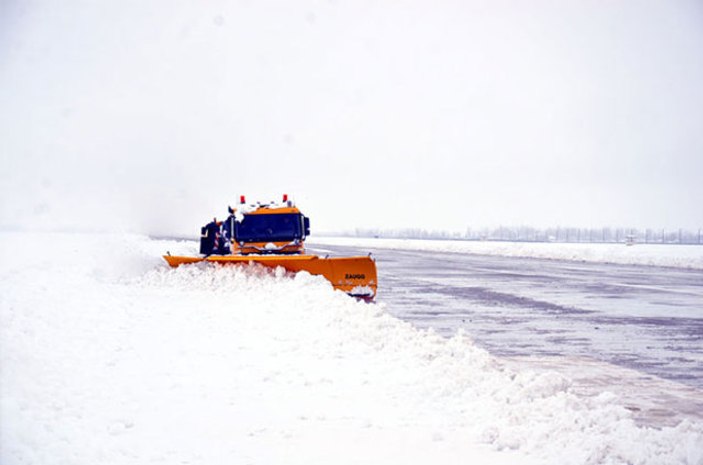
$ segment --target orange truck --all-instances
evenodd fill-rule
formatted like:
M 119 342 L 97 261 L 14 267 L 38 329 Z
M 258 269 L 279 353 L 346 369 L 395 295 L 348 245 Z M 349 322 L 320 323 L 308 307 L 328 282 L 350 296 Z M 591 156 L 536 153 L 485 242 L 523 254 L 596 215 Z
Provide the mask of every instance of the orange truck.
M 377 274 L 375 262 L 370 256 L 336 257 L 323 257 L 306 253 L 304 245 L 306 239 L 310 234 L 310 222 L 285 194 L 282 203 L 257 204 L 247 205 L 244 196 L 240 196 L 240 204 L 237 210 L 230 208 L 230 217 L 221 224 L 215 220 L 201 229 L 201 256 L 173 256 L 168 254 L 163 257 L 171 267 L 200 262 L 209 262 L 224 265 L 239 265 L 254 263 L 273 268 L 280 267 L 292 272 L 306 271 L 311 274 L 324 276 L 334 287 L 354 297 L 366 300 L 373 300 L 377 292 Z

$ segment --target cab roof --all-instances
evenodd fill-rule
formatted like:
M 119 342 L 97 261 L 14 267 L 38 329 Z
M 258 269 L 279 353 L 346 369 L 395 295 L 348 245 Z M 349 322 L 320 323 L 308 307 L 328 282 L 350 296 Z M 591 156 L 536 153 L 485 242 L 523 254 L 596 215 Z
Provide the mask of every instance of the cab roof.
M 301 214 L 300 210 L 296 207 L 276 207 L 262 206 L 252 211 L 247 212 L 243 212 L 244 215 L 253 215 L 276 214 Z

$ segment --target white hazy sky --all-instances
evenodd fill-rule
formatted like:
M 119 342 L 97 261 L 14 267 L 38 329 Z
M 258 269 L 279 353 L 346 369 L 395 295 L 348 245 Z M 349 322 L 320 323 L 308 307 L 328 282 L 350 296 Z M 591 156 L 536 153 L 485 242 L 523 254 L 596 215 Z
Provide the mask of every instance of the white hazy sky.
M 249 200 L 270 200 L 288 192 L 312 219 L 313 231 L 371 227 L 417 227 L 454 230 L 491 225 L 679 227 L 703 227 L 703 1 L 342 1 L 62 1 L 0 0 L 0 226 L 117 229 L 159 234 L 196 234 L 200 225 L 245 193 Z

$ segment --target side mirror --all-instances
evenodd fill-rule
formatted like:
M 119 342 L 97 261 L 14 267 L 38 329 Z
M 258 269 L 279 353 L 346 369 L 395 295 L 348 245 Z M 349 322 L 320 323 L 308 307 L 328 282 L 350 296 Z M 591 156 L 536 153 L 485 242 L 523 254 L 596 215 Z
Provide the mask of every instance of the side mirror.
M 305 236 L 309 236 L 310 234 L 310 221 L 308 217 L 304 217 L 304 224 Z

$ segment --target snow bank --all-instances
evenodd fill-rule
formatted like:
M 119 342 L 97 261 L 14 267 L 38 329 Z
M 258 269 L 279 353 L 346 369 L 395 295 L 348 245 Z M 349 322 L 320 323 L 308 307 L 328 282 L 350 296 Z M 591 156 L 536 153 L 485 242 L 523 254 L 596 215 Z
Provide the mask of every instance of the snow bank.
M 510 369 L 460 334 L 447 340 L 431 332 L 421 331 L 387 314 L 383 305 L 362 304 L 333 289 L 324 279 L 303 273 L 292 276 L 280 269 L 273 272 L 257 267 L 221 267 L 205 263 L 172 270 L 161 263 L 158 253 L 194 250 L 194 243 L 157 241 L 137 236 L 43 235 L 1 234 L 0 239 L 1 264 L 0 305 L 0 462 L 4 464 L 251 463 L 418 463 L 700 464 L 703 460 L 703 423 L 686 420 L 675 426 L 656 429 L 637 426 L 629 412 L 609 393 L 583 398 L 570 390 L 570 380 L 553 372 Z M 43 251 L 27 244 L 44 244 Z
M 339 245 L 383 248 L 401 250 L 415 250 L 456 253 L 465 253 L 504 256 L 621 264 L 630 264 L 703 269 L 703 246 L 693 245 L 649 244 L 636 244 L 632 247 L 621 244 L 573 243 L 539 243 L 439 240 L 394 239 L 336 237 L 315 237 L 308 238 L 309 244 L 332 245 Z

